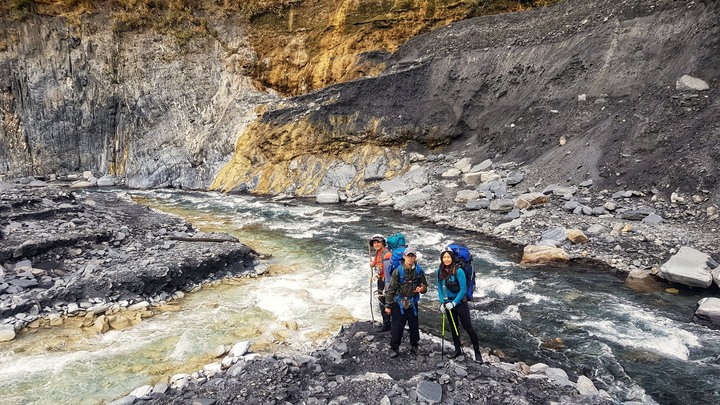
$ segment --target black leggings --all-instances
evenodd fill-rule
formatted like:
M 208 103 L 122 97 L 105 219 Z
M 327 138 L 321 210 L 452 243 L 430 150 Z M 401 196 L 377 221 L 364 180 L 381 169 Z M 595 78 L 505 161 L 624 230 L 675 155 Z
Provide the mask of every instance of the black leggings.
M 452 309 L 451 312 L 457 326 L 461 326 L 468 334 L 472 343 L 474 350 L 479 351 L 479 343 L 478 336 L 471 323 L 470 311 L 467 302 L 462 302 Z M 449 329 L 450 328 L 453 341 L 456 350 L 459 350 L 461 345 L 459 334 L 456 333 L 451 320 L 450 321 Z

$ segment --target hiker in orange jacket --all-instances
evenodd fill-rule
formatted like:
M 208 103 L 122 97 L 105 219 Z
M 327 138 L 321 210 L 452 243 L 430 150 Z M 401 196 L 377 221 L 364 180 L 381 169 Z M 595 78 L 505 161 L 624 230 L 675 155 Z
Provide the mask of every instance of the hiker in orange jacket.
M 391 327 L 391 317 L 385 311 L 385 294 L 387 290 L 387 285 L 386 280 L 388 276 L 387 273 L 390 266 L 392 256 L 392 252 L 386 248 L 386 242 L 382 235 L 376 234 L 371 237 L 368 243 L 375 252 L 370 265 L 375 269 L 377 280 L 377 297 L 379 301 L 379 306 L 382 318 L 382 324 L 379 329 L 380 333 L 390 331 Z

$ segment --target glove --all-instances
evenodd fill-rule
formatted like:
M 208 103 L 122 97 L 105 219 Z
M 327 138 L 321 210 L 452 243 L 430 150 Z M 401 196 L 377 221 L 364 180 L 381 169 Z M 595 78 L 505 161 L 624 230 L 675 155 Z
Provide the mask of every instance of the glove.
M 445 304 L 444 303 L 445 310 L 450 311 L 456 306 L 454 302 L 449 302 Z
M 442 314 L 445 310 L 445 305 L 444 303 L 440 303 L 440 305 L 439 309 Z

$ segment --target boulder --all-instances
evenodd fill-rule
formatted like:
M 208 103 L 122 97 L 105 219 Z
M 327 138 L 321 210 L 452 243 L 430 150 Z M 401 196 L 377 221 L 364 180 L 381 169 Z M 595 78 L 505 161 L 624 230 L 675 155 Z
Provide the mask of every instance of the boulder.
M 599 392 L 592 382 L 588 377 L 583 375 L 579 376 L 576 384 L 576 388 L 580 395 L 587 395 L 591 396 L 598 395 Z
M 462 173 L 461 170 L 455 168 L 451 168 L 441 174 L 442 177 L 454 177 L 458 176 Z
M 464 203 L 467 202 L 480 198 L 480 194 L 478 191 L 472 190 L 460 190 L 462 191 L 458 191 L 454 200 L 456 202 Z
M 488 207 L 489 210 L 497 212 L 506 213 L 510 212 L 514 208 L 514 204 L 513 200 L 509 199 L 497 199 L 491 201 Z
M 720 325 L 720 298 L 711 297 L 707 297 L 702 299 L 698 302 L 698 308 L 694 314 L 700 318 L 708 320 L 716 325 Z
M 416 392 L 419 399 L 431 403 L 440 403 L 442 400 L 442 386 L 434 381 L 422 381 L 417 384 Z
M 571 243 L 576 244 L 584 244 L 589 242 L 588 238 L 581 230 L 577 229 L 570 229 L 567 234 L 567 238 Z
M 14 327 L 11 325 L 0 325 L 0 342 L 2 342 L 9 341 L 14 339 L 16 334 L 15 333 Z
M 250 348 L 250 342 L 248 341 L 242 341 L 235 344 L 234 344 L 229 353 L 231 356 L 238 357 L 245 355 L 249 350 Z
M 684 246 L 661 267 L 658 276 L 666 280 L 693 287 L 701 287 L 706 288 L 710 286 L 714 280 L 707 262 L 710 256 L 695 249 Z
M 651 276 L 651 272 L 647 270 L 637 269 L 632 269 L 628 274 L 626 278 L 625 283 L 628 287 L 636 291 L 646 292 L 657 291 L 662 291 L 662 286 L 660 286 L 656 280 Z
M 490 159 L 487 159 L 477 165 L 473 166 L 470 170 L 471 173 L 487 171 L 486 170 L 492 167 L 493 163 Z
M 520 172 L 510 172 L 505 180 L 506 184 L 512 186 L 516 185 L 520 183 L 524 180 L 525 176 L 525 174 Z
M 534 245 L 529 245 L 524 248 L 522 259 L 520 263 L 525 265 L 536 264 L 559 263 L 564 263 L 569 261 L 569 256 L 563 248 L 557 247 Z
M 383 179 L 388 169 L 388 162 L 386 156 L 380 156 L 368 164 L 365 169 L 364 178 L 365 181 L 372 181 L 379 180 Z
M 98 179 L 96 183 L 98 187 L 110 187 L 115 185 L 116 184 L 115 179 L 113 176 L 103 176 Z
M 682 75 L 676 82 L 676 90 L 683 91 L 704 91 L 709 89 L 709 86 L 704 80 L 687 75 Z
M 651 213 L 646 217 L 642 219 L 642 222 L 651 225 L 656 225 L 664 221 L 664 219 L 660 216 L 654 213 Z
M 488 208 L 490 204 L 490 200 L 486 199 L 478 199 L 480 200 L 469 201 L 464 207 L 468 210 L 477 210 L 484 209 Z
M 400 179 L 391 179 L 393 180 L 383 181 L 380 185 L 380 187 L 384 193 L 391 195 L 401 193 L 407 191 L 410 187 L 404 182 Z
M 542 232 L 542 240 L 565 241 L 567 237 L 568 231 L 565 227 L 560 226 L 560 227 L 551 228 L 546 230 Z
M 339 195 L 337 190 L 331 190 L 323 190 L 318 193 L 316 197 L 316 202 L 323 204 L 334 204 L 339 203 L 340 199 Z
M 397 210 L 402 211 L 408 209 L 414 208 L 418 208 L 424 206 L 427 200 L 431 198 L 430 194 L 425 192 L 421 189 L 415 189 L 410 191 L 406 196 L 397 197 L 393 206 Z
M 546 195 L 542 193 L 536 192 L 526 193 L 519 196 L 515 202 L 515 207 L 519 209 L 525 209 L 539 205 L 547 203 L 548 199 Z
M 469 173 L 463 174 L 463 181 L 468 185 L 477 185 L 481 183 L 482 179 L 482 173 L 477 172 L 475 173 Z
M 465 173 L 469 172 L 472 166 L 472 162 L 471 158 L 464 158 L 455 163 L 454 167 L 459 170 L 463 173 Z

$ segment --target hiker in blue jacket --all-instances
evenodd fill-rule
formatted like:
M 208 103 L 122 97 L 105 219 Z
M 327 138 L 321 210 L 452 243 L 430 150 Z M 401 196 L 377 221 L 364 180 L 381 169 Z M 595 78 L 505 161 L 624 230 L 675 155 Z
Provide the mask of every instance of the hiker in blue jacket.
M 481 363 L 482 357 L 479 347 L 479 343 L 478 336 L 472 325 L 471 320 L 469 306 L 466 298 L 467 286 L 465 271 L 459 267 L 457 257 L 451 249 L 445 248 L 441 253 L 440 257 L 441 261 L 437 273 L 437 278 L 438 292 L 440 304 L 440 311 L 445 312 L 454 318 L 454 325 L 460 323 L 469 336 L 474 349 L 475 360 Z M 454 358 L 462 354 L 460 338 L 454 327 L 450 327 L 455 351 L 447 357 Z
M 409 332 L 412 354 L 417 355 L 420 337 L 419 333 L 418 310 L 417 303 L 421 294 L 427 292 L 427 281 L 423 270 L 416 262 L 416 248 L 408 247 L 403 254 L 403 262 L 401 266 L 392 272 L 386 296 L 386 313 L 391 315 L 391 351 L 389 357 L 393 358 L 398 356 L 403 333 L 406 324 L 409 324 Z

